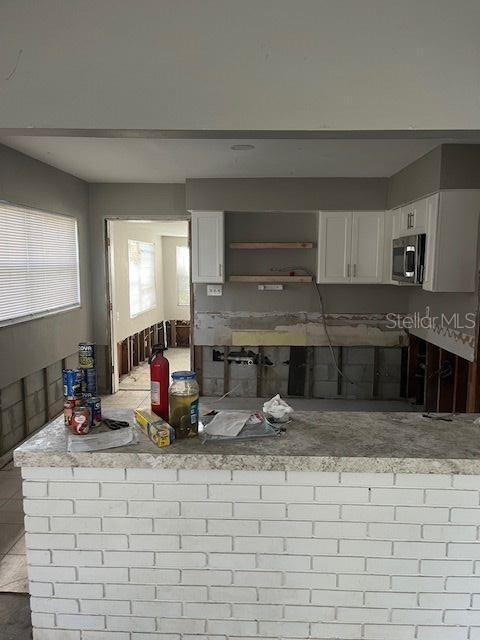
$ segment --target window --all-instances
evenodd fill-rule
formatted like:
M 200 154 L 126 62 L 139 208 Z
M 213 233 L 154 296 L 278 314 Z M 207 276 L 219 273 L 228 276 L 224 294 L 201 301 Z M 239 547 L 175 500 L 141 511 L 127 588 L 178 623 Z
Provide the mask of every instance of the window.
M 129 272 L 129 287 L 130 317 L 132 318 L 156 307 L 155 270 L 155 248 L 153 243 L 149 243 L 128 239 L 128 246 Z
M 176 246 L 176 260 L 177 282 L 177 306 L 190 306 L 190 294 L 189 271 L 189 250 L 187 246 Z
M 77 231 L 77 224 L 75 218 L 0 203 L 0 324 L 8 324 L 27 320 L 74 307 L 80 306 L 79 265 Z

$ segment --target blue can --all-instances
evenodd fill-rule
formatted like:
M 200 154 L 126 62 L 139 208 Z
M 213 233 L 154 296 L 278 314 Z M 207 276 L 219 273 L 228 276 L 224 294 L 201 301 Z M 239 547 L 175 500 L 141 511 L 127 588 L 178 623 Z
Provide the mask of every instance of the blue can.
M 93 396 L 93 397 L 84 398 L 84 402 L 86 406 L 90 409 L 90 426 L 93 427 L 97 425 L 101 422 L 102 418 L 101 413 L 101 398 Z
M 89 369 L 82 369 L 83 374 L 82 383 L 82 390 L 83 394 L 90 396 L 96 396 L 97 392 L 97 388 L 96 369 L 91 368 Z
M 72 399 L 79 398 L 82 392 L 82 371 L 79 369 L 63 369 L 63 375 L 64 397 L 68 399 Z

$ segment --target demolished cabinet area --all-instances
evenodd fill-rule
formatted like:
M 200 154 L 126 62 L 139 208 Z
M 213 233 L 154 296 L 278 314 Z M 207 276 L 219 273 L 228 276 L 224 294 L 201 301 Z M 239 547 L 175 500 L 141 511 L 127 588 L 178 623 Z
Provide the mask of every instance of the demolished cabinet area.
M 406 389 L 406 347 L 335 347 L 331 350 L 327 347 L 294 347 L 257 346 L 243 347 L 221 346 L 215 347 L 195 346 L 195 362 L 202 394 L 206 396 L 217 396 L 227 393 L 234 397 L 267 397 L 278 393 L 286 397 L 323 398 L 343 398 L 397 400 L 402 399 L 402 389 Z

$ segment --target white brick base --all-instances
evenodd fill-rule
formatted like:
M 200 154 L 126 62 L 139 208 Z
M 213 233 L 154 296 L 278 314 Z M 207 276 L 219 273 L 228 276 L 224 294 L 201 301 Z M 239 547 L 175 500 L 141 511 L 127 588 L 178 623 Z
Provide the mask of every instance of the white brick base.
M 291 639 L 480 640 L 480 607 L 479 476 L 310 473 L 96 469 L 23 468 L 31 604 L 35 640 L 238 640 L 242 638 Z

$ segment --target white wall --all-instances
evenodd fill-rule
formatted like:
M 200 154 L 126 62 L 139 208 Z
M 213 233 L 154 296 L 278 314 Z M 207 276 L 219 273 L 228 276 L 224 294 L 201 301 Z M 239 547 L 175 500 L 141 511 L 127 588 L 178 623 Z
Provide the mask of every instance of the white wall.
M 131 335 L 165 319 L 163 296 L 163 269 L 161 236 L 155 234 L 155 225 L 117 221 L 112 223 L 113 231 L 113 253 L 115 280 L 114 323 L 115 343 L 120 341 Z M 145 312 L 133 318 L 130 317 L 129 294 L 129 278 L 128 239 L 155 243 L 156 281 L 156 308 Z
M 77 2 L 18 0 L 0 3 L 0 127 L 45 128 L 309 130 L 351 130 L 480 129 L 478 70 L 480 66 L 478 35 L 480 4 L 477 0 L 404 0 L 398 2 L 378 0 L 210 0 L 202 2 L 195 0 L 104 0 Z
M 174 237 L 162 236 L 162 243 L 163 265 L 163 275 L 164 311 L 165 319 L 170 320 L 190 320 L 190 306 L 182 306 L 177 304 L 177 284 L 176 261 L 176 246 L 188 246 L 188 239 L 185 237 Z

